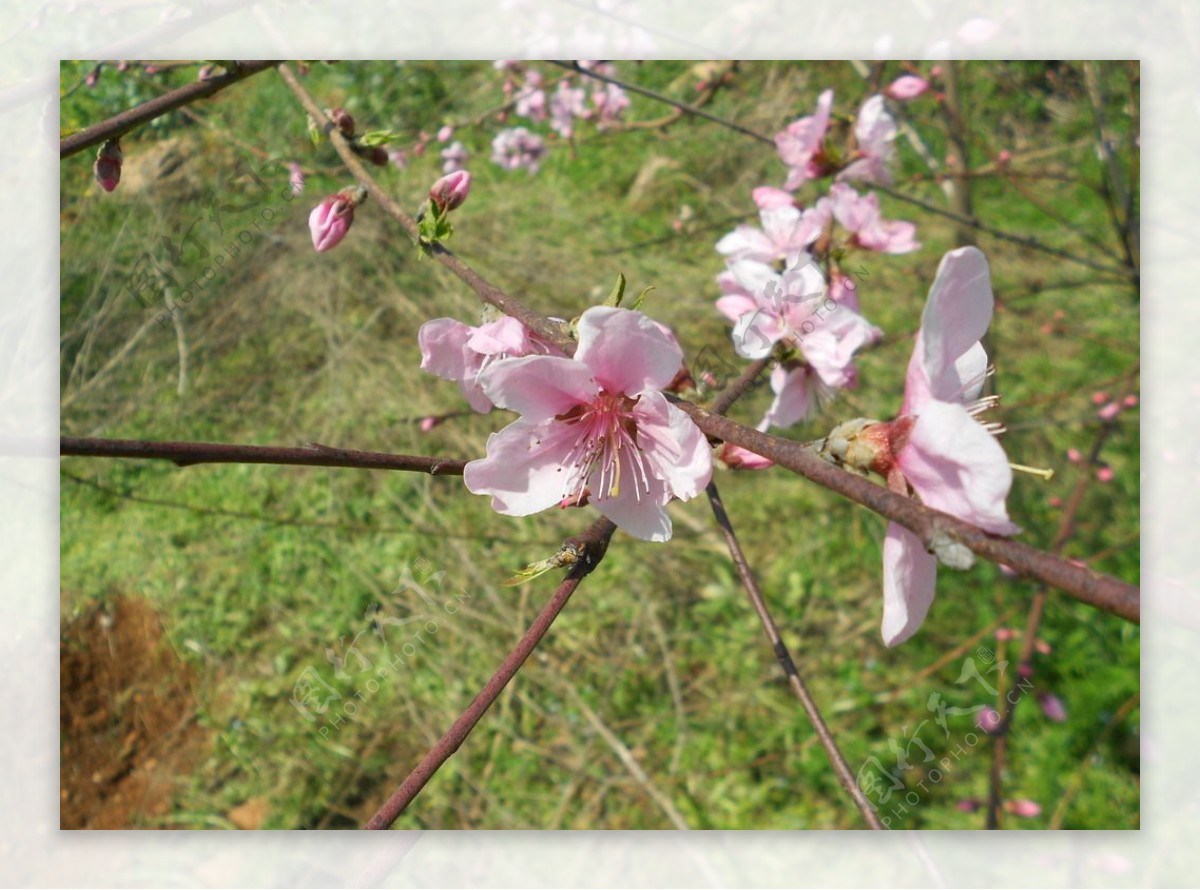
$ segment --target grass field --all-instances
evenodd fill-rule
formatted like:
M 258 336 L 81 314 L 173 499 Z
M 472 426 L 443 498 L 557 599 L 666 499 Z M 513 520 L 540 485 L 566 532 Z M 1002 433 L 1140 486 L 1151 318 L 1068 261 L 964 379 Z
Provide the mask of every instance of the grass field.
M 169 655 L 94 691 L 96 719 L 64 724 L 64 743 L 108 753 L 129 768 L 99 782 L 63 754 L 63 825 L 81 823 L 132 773 L 156 776 L 158 805 L 122 808 L 130 828 L 351 828 L 366 819 L 469 702 L 554 588 L 553 576 L 511 589 L 502 582 L 587 526 L 590 511 L 556 511 L 520 521 L 497 515 L 456 478 L 351 470 L 63 458 L 61 562 L 64 657 L 138 658 L 146 636 L 121 632 L 122 616 L 143 615 Z M 422 433 L 419 418 L 466 408 L 453 384 L 420 372 L 416 329 L 433 316 L 478 319 L 478 300 L 368 201 L 344 243 L 325 255 L 313 252 L 305 219 L 322 196 L 351 184 L 330 147 L 310 144 L 303 114 L 278 76 L 269 71 L 126 137 L 123 183 L 109 195 L 92 182 L 90 152 L 61 163 L 61 382 L 63 435 L 343 447 L 472 458 L 508 419 L 502 412 L 458 418 Z M 513 685 L 396 826 L 412 828 L 854 828 L 862 825 L 781 675 L 702 498 L 672 507 L 676 538 L 661 546 L 620 534 Z M 749 190 L 786 176 L 775 150 L 724 127 L 635 96 L 625 119 L 652 125 L 604 131 L 582 126 L 571 145 L 556 141 L 537 175 L 503 171 L 488 159 L 502 76 L 487 63 L 317 63 L 304 83 L 323 106 L 346 106 L 363 130 L 396 128 L 406 144 L 450 120 L 471 153 L 472 196 L 457 213 L 453 250 L 532 309 L 567 318 L 602 300 L 620 272 L 694 357 L 709 349 L 740 368 L 715 301 L 722 263 L 713 243 L 754 209 Z M 995 628 L 1023 627 L 1035 587 L 983 562 L 967 572 L 942 571 L 931 617 L 912 641 L 888 650 L 879 639 L 882 519 L 778 469 L 716 475 L 726 504 L 796 658 L 853 768 L 910 754 L 894 828 L 982 828 L 960 802 L 987 798 L 990 748 L 967 709 L 996 702 L 962 667 L 1015 661 L 1018 642 L 997 641 Z M 980 232 L 999 305 L 990 337 L 1009 459 L 1057 471 L 1051 482 L 1018 474 L 1008 505 L 1026 543 L 1049 548 L 1081 469 L 1066 451 L 1088 451 L 1100 427 L 1093 393 L 1137 394 L 1140 302 L 1129 279 Z M 1040 816 L 1005 818 L 1004 828 L 1137 829 L 1139 822 L 1139 628 L 1052 592 L 1030 694 L 1052 693 L 1065 703 L 1067 720 L 1051 721 L 1032 699 L 1019 708 L 1004 775 L 1005 795 L 1039 803 Z M 1105 174 L 1082 63 L 969 63 L 960 68 L 974 213 L 985 224 L 1105 266 L 1122 262 L 1100 185 Z M 862 255 L 862 309 L 887 337 L 859 361 L 859 386 L 786 434 L 811 440 L 852 416 L 892 417 L 932 274 L 960 235 L 952 220 L 883 196 L 885 216 L 915 221 L 923 248 L 905 256 Z M 1139 578 L 1138 408 L 1127 408 L 1100 455 L 1113 478 L 1090 485 L 1065 555 L 1135 584 Z M 868 87 L 848 63 L 743 63 L 705 109 L 768 136 L 813 108 L 818 92 L 832 86 L 840 113 L 856 109 Z M 79 128 L 195 78 L 195 67 L 151 76 L 106 68 L 98 84 L 63 96 L 62 127 Z M 130 293 L 150 258 L 166 263 L 173 245 L 194 277 L 219 253 L 228 257 L 173 322 Z M 1108 126 L 1122 147 L 1137 133 L 1137 63 L 1096 63 Z M 238 159 L 298 161 L 309 175 L 301 197 L 253 204 L 255 181 Z M 686 62 L 620 63 L 620 77 L 689 102 L 697 74 Z M 378 176 L 414 212 L 440 170 L 435 142 L 425 154 Z M 895 188 L 939 208 L 947 202 L 921 155 L 901 137 Z M 952 153 L 939 105 L 928 95 L 900 108 L 933 159 Z M 733 416 L 753 425 L 769 402 L 765 387 L 734 408 Z M 63 63 L 64 92 L 79 83 L 95 63 Z M 167 726 L 135 716 L 182 697 Z M 927 705 L 932 695 L 960 713 L 939 727 Z M 303 683 L 317 690 L 325 711 L 292 703 Z M 952 764 L 933 780 L 925 751 Z

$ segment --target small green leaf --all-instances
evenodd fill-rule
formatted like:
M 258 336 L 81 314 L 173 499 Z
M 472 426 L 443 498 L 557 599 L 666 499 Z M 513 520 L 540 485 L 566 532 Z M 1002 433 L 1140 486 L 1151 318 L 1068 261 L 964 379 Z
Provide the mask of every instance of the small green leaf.
M 618 273 L 616 284 L 602 305 L 614 307 L 619 307 L 624 296 L 626 285 L 626 280 L 623 274 Z

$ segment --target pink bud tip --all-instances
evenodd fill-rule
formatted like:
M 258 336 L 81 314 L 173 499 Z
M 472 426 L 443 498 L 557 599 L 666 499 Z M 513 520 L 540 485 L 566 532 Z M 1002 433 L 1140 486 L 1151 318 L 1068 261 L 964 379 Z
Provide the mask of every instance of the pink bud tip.
M 1073 463 L 1079 463 L 1082 459 L 1082 454 L 1078 449 L 1070 448 L 1067 452 L 1068 460 Z
M 1093 394 L 1091 398 L 1093 404 L 1097 406 L 1101 405 L 1109 400 L 1109 394 L 1104 391 L 1100 391 Z
M 1005 809 L 1012 814 L 1024 818 L 1030 818 L 1038 816 L 1042 810 L 1039 804 L 1030 800 L 1022 799 L 1020 800 L 1010 800 L 1005 803 Z
M 990 733 L 994 731 L 999 727 L 1001 720 L 999 713 L 994 709 L 990 707 L 986 707 L 978 713 L 976 721 L 977 726 L 982 732 Z
M 1018 668 L 1018 676 L 1022 679 L 1030 679 L 1033 675 L 1033 669 L 1031 665 L 1027 664 L 1021 664 Z M 1037 645 L 1035 642 L 1035 648 Z
M 349 196 L 339 193 L 324 199 L 310 214 L 309 222 L 314 248 L 319 252 L 327 251 L 337 246 L 349 231 L 354 217 L 354 204 Z
M 88 74 L 85 79 L 85 85 L 90 88 L 95 87 L 99 79 L 99 70 L 94 70 Z
M 1043 640 L 1039 639 L 1035 641 L 1034 646 L 1035 650 L 1042 654 L 1047 655 L 1052 652 L 1052 646 Z
M 443 422 L 445 418 L 444 417 L 433 415 L 435 416 L 427 416 L 421 419 L 419 425 L 420 432 L 428 432 L 432 430 Z
M 1113 420 L 1119 413 L 1121 409 L 1121 403 L 1114 401 L 1104 406 L 1097 414 L 1102 420 L 1109 421 Z
M 1096 473 L 1097 480 L 1103 483 L 1111 482 L 1114 478 L 1115 474 L 1112 468 L 1107 466 L 1098 469 Z
M 956 807 L 960 812 L 969 813 L 973 813 L 979 810 L 983 804 L 981 800 L 973 798 L 969 798 L 958 801 Z
M 935 78 L 941 76 L 943 72 L 942 66 L 938 65 L 934 65 L 930 70 L 930 76 Z
M 429 192 L 429 200 L 443 213 L 451 211 L 462 205 L 469 195 L 471 183 L 471 174 L 465 170 L 459 170 L 443 176 L 434 183 Z
M 1062 701 L 1056 696 L 1050 693 L 1040 693 L 1038 696 L 1039 703 L 1044 714 L 1050 719 L 1056 722 L 1065 722 L 1067 718 L 1066 710 Z
M 1018 577 L 1018 572 L 1011 567 L 1005 564 L 999 564 L 999 568 L 1002 574 L 1008 577 Z
M 998 641 L 1009 641 L 1017 638 L 1019 632 L 1014 629 L 1001 627 L 996 630 L 995 636 Z
M 884 91 L 885 95 L 893 100 L 906 101 L 919 97 L 930 89 L 930 85 L 928 81 L 918 76 L 910 74 L 904 74 L 891 83 Z
M 1006 150 L 1001 150 L 998 154 L 997 159 L 1000 165 L 1006 165 L 1010 164 L 1012 160 L 1012 155 L 1010 151 Z
M 1048 503 L 1050 507 L 1055 508 L 1061 508 L 1063 504 L 1061 497 L 1055 496 L 1048 499 Z
M 453 138 L 454 132 L 453 126 L 445 125 L 439 129 L 436 137 L 438 141 L 444 143 L 448 142 Z
M 773 461 L 739 446 L 723 443 L 717 450 L 715 455 L 720 462 L 731 469 L 756 470 L 765 469 L 774 465 Z
M 1129 408 L 1137 406 L 1139 401 L 1137 396 L 1132 394 L 1125 397 L 1122 402 L 1123 406 Z

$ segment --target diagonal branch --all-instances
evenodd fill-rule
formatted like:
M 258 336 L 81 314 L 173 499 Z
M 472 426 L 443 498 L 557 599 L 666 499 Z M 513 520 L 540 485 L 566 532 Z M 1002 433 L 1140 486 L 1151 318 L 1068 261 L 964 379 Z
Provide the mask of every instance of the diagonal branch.
M 233 444 L 65 437 L 61 438 L 60 453 L 65 456 L 166 459 L 182 467 L 204 463 L 238 463 L 317 466 L 397 470 L 427 473 L 431 475 L 462 475 L 467 461 L 447 458 L 401 455 L 336 448 L 315 443 L 302 447 L 276 447 Z
M 816 703 L 799 673 L 765 601 L 761 590 L 736 536 L 715 484 L 710 482 L 706 491 L 717 522 L 725 539 L 735 566 L 775 654 L 793 691 L 803 707 L 829 757 L 840 784 L 849 795 L 872 830 L 885 830 L 873 806 L 859 787 L 857 781 L 820 712 Z
M 467 708 L 393 793 L 379 810 L 363 827 L 369 830 L 380 830 L 388 828 L 427 784 L 436 772 L 459 748 L 482 717 L 522 666 L 562 610 L 582 579 L 596 567 L 602 558 L 616 527 L 608 519 L 599 519 L 583 535 L 565 542 L 583 554 L 517 644 Z
M 231 67 L 223 74 L 189 84 L 150 100 L 64 138 L 60 143 L 60 161 L 91 147 L 122 136 L 136 128 L 169 112 L 200 99 L 208 97 L 246 78 L 280 64 L 278 61 L 245 61 L 228 63 Z

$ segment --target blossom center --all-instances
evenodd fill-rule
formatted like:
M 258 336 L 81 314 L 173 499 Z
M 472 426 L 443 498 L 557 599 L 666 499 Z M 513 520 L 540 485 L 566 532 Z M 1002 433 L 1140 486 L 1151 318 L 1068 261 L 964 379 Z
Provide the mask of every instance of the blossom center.
M 577 428 L 577 436 L 565 462 L 568 471 L 562 494 L 564 498 L 582 496 L 586 487 L 596 498 L 616 498 L 622 484 L 634 485 L 635 499 L 640 500 L 643 492 L 648 493 L 650 475 L 647 470 L 645 457 L 637 443 L 637 427 L 633 412 L 638 400 L 625 395 L 601 390 L 591 402 L 579 404 L 555 418 L 560 422 Z M 632 480 L 621 479 L 623 464 L 631 472 Z

